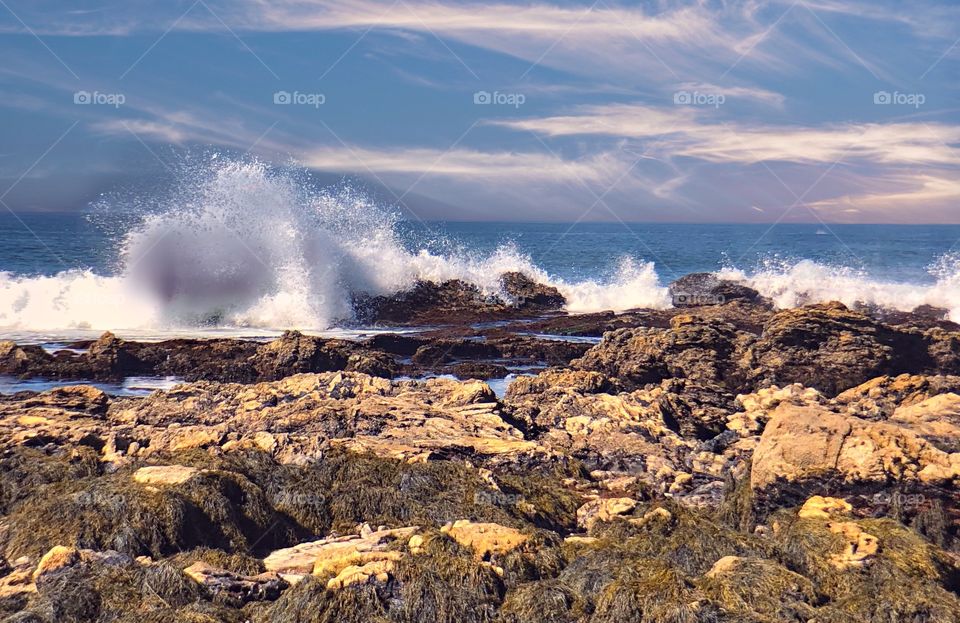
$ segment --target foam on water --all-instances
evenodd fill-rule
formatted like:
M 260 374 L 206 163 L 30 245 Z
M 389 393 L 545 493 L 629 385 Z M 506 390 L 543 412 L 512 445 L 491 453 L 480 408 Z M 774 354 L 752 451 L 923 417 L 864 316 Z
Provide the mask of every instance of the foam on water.
M 750 275 L 739 269 L 729 268 L 719 272 L 721 277 L 738 281 L 755 289 L 772 300 L 777 307 L 788 308 L 810 303 L 830 301 L 839 301 L 849 306 L 859 303 L 876 305 L 908 312 L 923 304 L 947 309 L 951 320 L 960 321 L 960 254 L 948 254 L 939 258 L 929 269 L 931 278 L 929 284 L 903 283 L 872 278 L 863 271 L 848 267 L 826 265 L 810 260 L 802 260 L 794 262 L 770 261 Z
M 119 242 L 120 265 L 112 276 L 74 269 L 51 276 L 26 276 L 0 272 L 0 335 L 48 335 L 56 338 L 87 337 L 108 329 L 133 337 L 201 334 L 271 336 L 288 327 L 319 332 L 351 324 L 351 297 L 356 294 L 390 294 L 410 287 L 418 280 L 463 279 L 490 293 L 498 293 L 501 273 L 520 270 L 538 281 L 556 286 L 567 299 L 569 312 L 669 307 L 670 299 L 653 263 L 623 256 L 609 278 L 569 282 L 546 273 L 513 245 L 505 245 L 483 256 L 466 248 L 439 253 L 400 243 L 397 232 L 398 215 L 381 209 L 364 193 L 349 185 L 318 191 L 296 169 L 275 169 L 255 161 L 233 161 L 215 156 L 185 170 L 176 190 L 163 198 L 141 197 L 133 201 L 143 216 Z M 950 309 L 952 318 L 960 321 L 960 255 L 944 256 L 931 270 L 931 284 L 921 285 L 879 281 L 850 268 L 825 266 L 812 261 L 771 262 L 751 273 L 733 267 L 720 273 L 754 287 L 783 307 L 825 300 L 875 303 L 907 311 L 925 303 Z M 131 206 L 117 204 L 110 209 L 121 213 Z
M 520 270 L 545 283 L 552 279 L 513 246 L 505 246 L 482 258 L 465 250 L 446 254 L 406 250 L 395 234 L 396 215 L 377 208 L 365 194 L 348 185 L 317 192 L 295 172 L 275 170 L 259 162 L 222 160 L 214 156 L 201 167 L 188 169 L 175 193 L 146 210 L 141 220 L 121 241 L 120 268 L 113 277 L 75 269 L 52 276 L 28 277 L 0 272 L 0 325 L 7 336 L 18 331 L 81 333 L 108 329 L 138 336 L 147 330 L 160 334 L 180 330 L 203 332 L 224 328 L 277 330 L 292 327 L 318 331 L 350 322 L 352 294 L 389 294 L 411 287 L 417 279 L 435 280 L 462 279 L 489 293 L 498 293 L 501 273 Z M 653 265 L 624 260 L 613 284 L 554 282 L 569 299 L 571 312 L 667 304 L 666 290 L 658 284 Z

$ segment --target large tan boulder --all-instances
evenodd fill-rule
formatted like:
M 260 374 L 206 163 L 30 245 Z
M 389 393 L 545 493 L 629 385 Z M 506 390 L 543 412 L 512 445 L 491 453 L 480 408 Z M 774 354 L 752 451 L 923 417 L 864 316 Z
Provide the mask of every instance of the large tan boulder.
M 754 453 L 751 483 L 754 489 L 762 489 L 779 483 L 792 483 L 827 478 L 847 484 L 868 482 L 887 483 L 894 481 L 948 486 L 960 479 L 960 454 L 944 452 L 926 440 L 904 421 L 877 422 L 833 412 L 822 407 L 781 404 L 774 412 Z

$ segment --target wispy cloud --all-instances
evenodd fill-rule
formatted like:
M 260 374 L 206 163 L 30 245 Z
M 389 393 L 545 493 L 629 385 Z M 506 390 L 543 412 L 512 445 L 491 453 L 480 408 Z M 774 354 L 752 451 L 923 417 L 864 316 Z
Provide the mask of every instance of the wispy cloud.
M 757 163 L 763 161 L 781 161 L 811 164 L 834 162 L 842 158 L 882 164 L 921 164 L 955 166 L 960 165 L 960 152 L 950 145 L 960 144 L 960 126 L 940 123 L 851 123 L 820 126 L 782 126 L 737 121 L 721 122 L 693 107 L 656 108 L 640 104 L 617 104 L 583 107 L 569 115 L 513 120 L 495 120 L 488 123 L 518 130 L 532 131 L 555 137 L 592 135 L 649 140 L 652 144 L 651 151 L 666 157 L 684 156 L 714 162 Z

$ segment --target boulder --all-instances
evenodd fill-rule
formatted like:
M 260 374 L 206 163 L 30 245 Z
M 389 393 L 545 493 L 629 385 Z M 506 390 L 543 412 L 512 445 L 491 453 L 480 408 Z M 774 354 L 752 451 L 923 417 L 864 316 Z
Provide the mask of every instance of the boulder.
M 368 563 L 378 561 L 397 561 L 403 553 L 393 548 L 394 544 L 405 543 L 420 529 L 415 526 L 391 529 L 362 530 L 360 534 L 337 537 L 330 537 L 297 545 L 293 547 L 274 551 L 263 560 L 266 570 L 286 575 L 301 575 L 310 574 L 324 576 L 336 576 L 344 569 L 351 566 L 362 566 Z
M 816 495 L 810 498 L 806 501 L 798 512 L 799 517 L 805 519 L 819 519 L 828 520 L 836 516 L 850 513 L 852 510 L 852 505 L 842 499 Z
M 840 489 L 854 485 L 880 487 L 893 483 L 912 485 L 953 486 L 960 478 L 960 453 L 945 452 L 924 439 L 912 426 L 904 422 L 877 422 L 830 411 L 824 407 L 810 406 L 802 407 L 784 403 L 775 410 L 762 435 L 753 457 L 751 484 L 755 490 L 806 483 L 815 488 L 827 482 Z
M 739 334 L 731 324 L 715 321 L 706 321 L 691 315 L 680 315 L 672 318 L 670 329 L 622 329 L 605 334 L 602 342 L 590 350 L 581 358 L 571 362 L 571 367 L 578 370 L 595 371 L 615 380 L 626 389 L 639 388 L 651 383 L 658 383 L 667 378 L 682 378 L 732 387 L 736 387 L 739 374 L 734 355 L 740 344 L 748 336 Z
M 763 304 L 769 306 L 769 301 L 765 300 L 756 290 L 730 280 L 725 280 L 713 273 L 690 273 L 671 283 L 668 287 L 672 302 L 675 307 L 682 308 L 721 305 L 734 300 L 739 300 L 754 304 Z
M 500 282 L 503 290 L 517 307 L 522 309 L 561 310 L 566 303 L 565 297 L 554 287 L 537 283 L 521 272 L 509 272 L 501 275 Z
M 926 352 L 922 336 L 896 330 L 850 310 L 839 302 L 778 311 L 766 324 L 762 334 L 744 353 L 740 365 L 745 369 L 747 382 L 754 385 L 799 383 L 807 387 L 812 387 L 831 396 L 885 374 L 904 372 L 920 372 L 931 367 L 931 362 Z

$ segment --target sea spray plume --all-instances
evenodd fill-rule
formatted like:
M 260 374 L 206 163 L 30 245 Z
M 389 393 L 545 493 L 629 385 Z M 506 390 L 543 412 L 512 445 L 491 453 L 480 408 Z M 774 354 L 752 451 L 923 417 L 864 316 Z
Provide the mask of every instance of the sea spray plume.
M 345 240 L 337 240 L 324 225 L 323 214 L 317 211 L 318 202 L 306 186 L 297 184 L 293 178 L 256 161 L 215 160 L 167 200 L 168 206 L 145 219 L 141 227 L 127 235 L 123 251 L 124 278 L 162 304 L 167 319 L 175 325 L 218 324 L 253 326 L 323 328 L 338 318 L 349 317 L 349 305 L 338 284 Z
M 138 333 L 169 330 L 194 334 L 207 328 L 321 330 L 352 322 L 351 301 L 356 294 L 387 295 L 413 287 L 417 280 L 442 281 L 456 278 L 473 284 L 488 294 L 500 294 L 500 275 L 516 271 L 561 290 L 573 312 L 669 306 L 665 288 L 660 285 L 653 264 L 624 257 L 607 279 L 568 282 L 552 278 L 513 244 L 505 244 L 488 254 L 436 240 L 401 239 L 399 213 L 381 208 L 365 191 L 348 182 L 319 190 L 303 168 L 272 167 L 253 159 L 231 159 L 208 153 L 198 156 L 188 154 L 178 163 L 172 190 L 155 188 L 129 197 L 106 197 L 97 207 L 108 223 L 118 224 L 125 211 L 139 214 L 138 222 L 119 241 L 119 261 L 114 275 L 99 275 L 89 271 L 73 270 L 42 278 L 0 273 L 0 326 L 20 330 L 116 330 Z

